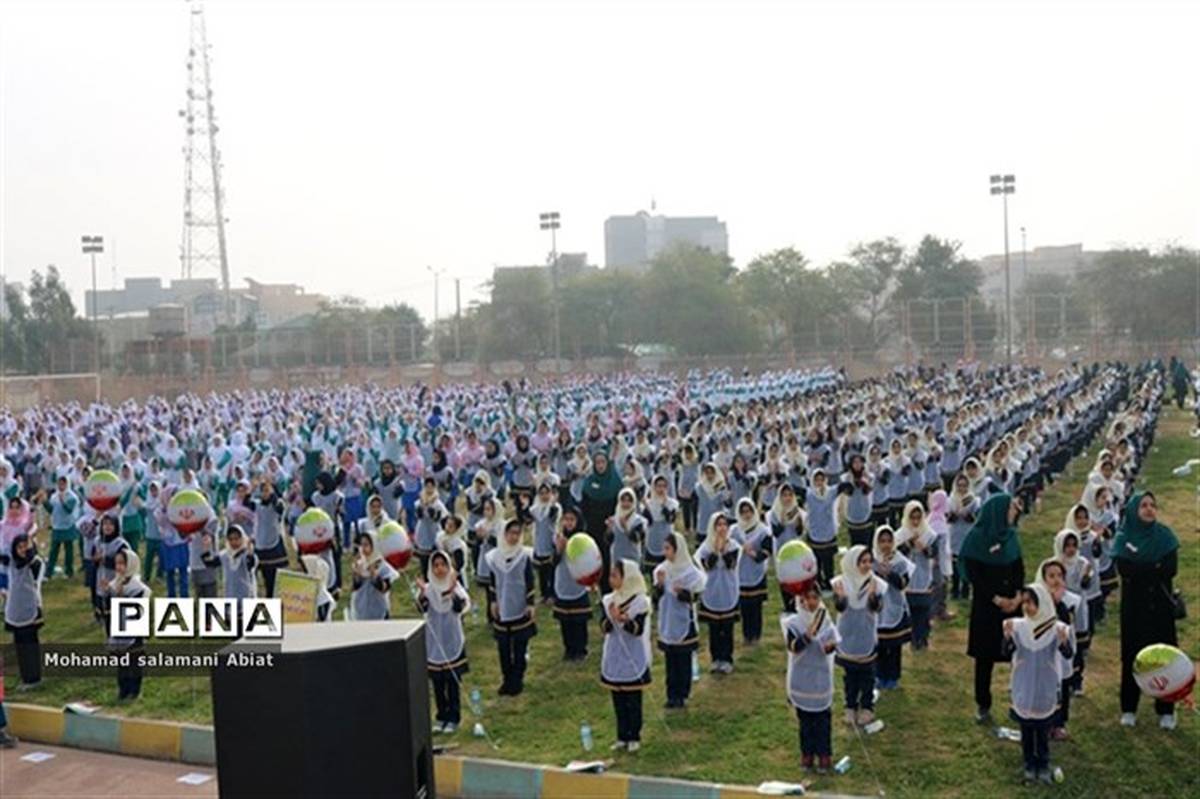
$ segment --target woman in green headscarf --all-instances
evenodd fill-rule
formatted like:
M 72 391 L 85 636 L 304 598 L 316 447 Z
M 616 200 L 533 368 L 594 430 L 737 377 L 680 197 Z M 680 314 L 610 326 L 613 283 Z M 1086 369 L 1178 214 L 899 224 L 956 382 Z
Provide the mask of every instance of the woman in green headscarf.
M 982 724 L 990 723 L 992 699 L 991 686 L 994 663 L 1008 660 L 1003 654 L 1003 621 L 1020 613 L 1020 591 L 1025 584 L 1023 563 L 1016 523 L 1022 509 L 1019 499 L 1003 493 L 990 497 L 982 507 L 975 523 L 964 540 L 959 558 L 959 567 L 973 589 L 967 654 L 975 660 L 975 681 L 974 690 L 977 709 L 976 720 Z
M 608 577 L 610 569 L 610 549 L 607 539 L 607 521 L 615 512 L 618 495 L 624 485 L 618 470 L 612 466 L 608 455 L 604 452 L 597 452 L 593 457 L 593 465 L 592 472 L 583 483 L 581 508 L 584 519 L 585 530 L 596 542 L 602 554 L 603 562 L 603 569 L 601 573 L 601 583 L 602 593 L 608 593 Z
M 1121 579 L 1120 621 L 1122 672 L 1120 695 L 1123 726 L 1135 725 L 1140 691 L 1133 677 L 1133 663 L 1139 651 L 1146 646 L 1157 643 L 1176 645 L 1178 641 L 1172 603 L 1172 579 L 1177 571 L 1178 540 L 1171 529 L 1158 521 L 1156 500 L 1151 492 L 1135 493 L 1127 502 L 1121 527 L 1114 540 L 1112 556 Z M 1163 729 L 1175 729 L 1174 705 L 1156 700 L 1155 707 Z

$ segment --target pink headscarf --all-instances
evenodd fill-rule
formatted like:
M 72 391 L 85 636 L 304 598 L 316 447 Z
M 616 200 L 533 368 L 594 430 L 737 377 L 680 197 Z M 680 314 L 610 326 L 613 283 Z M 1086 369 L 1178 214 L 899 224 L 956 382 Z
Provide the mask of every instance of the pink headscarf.
M 405 442 L 405 452 L 402 458 L 402 463 L 408 475 L 415 478 L 420 479 L 424 473 L 425 464 L 419 449 L 411 439 Z
M 2 545 L 2 551 L 6 553 L 10 551 L 12 541 L 19 535 L 30 533 L 33 526 L 33 516 L 28 502 L 22 499 L 19 508 L 15 510 L 10 506 L 6 508 L 3 520 L 0 524 L 0 545 Z
M 944 534 L 947 530 L 946 514 L 948 509 L 949 501 L 948 496 L 944 490 L 938 489 L 930 494 L 928 500 L 929 509 L 928 522 L 930 527 L 935 533 Z

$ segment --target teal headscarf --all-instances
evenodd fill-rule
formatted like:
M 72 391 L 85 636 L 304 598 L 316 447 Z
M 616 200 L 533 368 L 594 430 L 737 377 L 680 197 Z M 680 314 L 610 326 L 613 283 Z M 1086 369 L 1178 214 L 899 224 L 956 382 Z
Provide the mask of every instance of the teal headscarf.
M 960 554 L 960 570 L 965 575 L 965 562 L 969 559 L 990 565 L 1004 565 L 1012 563 L 1022 556 L 1017 528 L 1009 525 L 1008 512 L 1013 499 L 1009 494 L 1002 493 L 989 498 L 983 505 L 976 521 L 964 540 Z
M 622 478 L 606 452 L 604 455 L 608 463 L 604 472 L 593 471 L 591 475 L 584 481 L 582 492 L 585 498 L 598 503 L 615 502 L 619 493 L 624 486 Z
M 1138 508 L 1143 498 L 1154 495 L 1150 492 L 1143 492 L 1132 495 L 1126 504 L 1124 518 L 1120 528 L 1114 540 L 1112 557 L 1142 564 L 1154 564 L 1179 548 L 1178 539 L 1170 528 L 1160 522 L 1146 523 L 1138 517 Z

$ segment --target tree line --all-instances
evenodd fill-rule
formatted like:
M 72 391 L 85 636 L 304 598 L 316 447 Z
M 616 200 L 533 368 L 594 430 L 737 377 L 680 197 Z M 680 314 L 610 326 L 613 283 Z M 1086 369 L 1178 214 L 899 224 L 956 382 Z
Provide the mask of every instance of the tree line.
M 761 254 L 738 270 L 727 255 L 682 245 L 663 251 L 641 270 L 589 269 L 562 279 L 559 294 L 562 357 L 575 359 L 652 352 L 690 357 L 766 353 L 803 355 L 852 350 L 861 355 L 905 347 L 917 357 L 958 357 L 971 343 L 973 354 L 986 358 L 1002 351 L 1004 307 L 981 296 L 983 273 L 954 240 L 927 235 L 910 248 L 892 237 L 860 242 L 835 261 L 816 266 L 799 249 L 788 247 Z M 1200 339 L 1200 251 L 1172 245 L 1159 249 L 1123 248 L 1106 251 L 1072 275 L 1034 273 L 1013 300 L 1015 340 L 1036 330 L 1039 340 L 1093 335 L 1154 344 Z M 407 303 L 374 309 L 356 297 L 336 297 L 304 323 L 336 360 L 369 327 L 407 331 L 391 346 L 426 357 L 489 361 L 553 356 L 554 348 L 554 296 L 549 268 L 496 270 L 487 301 L 472 304 L 459 319 L 439 319 L 436 331 Z M 5 285 L 6 314 L 0 329 L 0 359 L 6 373 L 40 373 L 53 369 L 52 347 L 92 340 L 91 322 L 80 318 L 56 267 L 33 271 L 27 291 Z M 252 326 L 232 329 L 252 333 Z

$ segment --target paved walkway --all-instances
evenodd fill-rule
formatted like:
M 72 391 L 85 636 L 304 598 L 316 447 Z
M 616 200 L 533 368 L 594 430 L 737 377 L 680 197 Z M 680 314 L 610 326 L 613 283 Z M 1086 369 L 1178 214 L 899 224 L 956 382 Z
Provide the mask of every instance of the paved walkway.
M 218 793 L 215 769 L 173 762 L 143 759 L 21 741 L 16 749 L 0 751 L 0 796 L 9 799 L 33 797 L 216 797 Z M 190 773 L 210 774 L 213 778 L 198 786 L 179 783 L 178 778 Z M 24 761 L 20 758 L 35 752 L 52 753 L 54 757 L 39 763 Z

